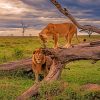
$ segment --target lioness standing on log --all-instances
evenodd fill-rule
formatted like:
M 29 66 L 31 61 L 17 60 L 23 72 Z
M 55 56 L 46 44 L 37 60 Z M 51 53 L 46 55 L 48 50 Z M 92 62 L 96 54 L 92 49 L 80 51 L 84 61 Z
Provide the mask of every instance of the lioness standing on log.
M 66 48 L 67 48 L 71 46 L 71 41 L 75 33 L 76 35 L 76 37 L 78 41 L 77 34 L 77 28 L 74 24 L 70 23 L 66 23 L 54 24 L 51 23 L 47 25 L 39 34 L 40 39 L 42 40 L 44 44 L 47 42 L 49 36 L 52 36 L 54 41 L 54 47 L 55 49 L 58 48 L 58 37 L 61 36 L 65 37 L 65 38 L 67 42 L 65 46 L 63 47 Z

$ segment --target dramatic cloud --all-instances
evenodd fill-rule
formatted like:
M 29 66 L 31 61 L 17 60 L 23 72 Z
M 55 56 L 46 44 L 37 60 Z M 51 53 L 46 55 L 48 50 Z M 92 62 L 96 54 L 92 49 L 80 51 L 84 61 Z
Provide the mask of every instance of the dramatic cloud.
M 0 0 L 0 27 L 3 28 L 20 28 L 21 26 L 21 22 L 23 19 L 23 22 L 27 25 L 36 29 L 37 30 L 39 30 L 46 26 L 49 23 L 59 23 L 68 22 L 69 20 L 69 19 L 61 14 L 52 4 L 49 0 Z M 70 12 L 76 19 L 79 23 L 84 24 L 89 24 L 93 25 L 100 26 L 100 0 L 57 0 L 63 7 L 68 8 L 68 9 Z
M 10 15 L 10 14 L 14 15 L 15 13 L 15 15 L 20 14 L 24 12 L 28 12 L 28 10 L 29 10 L 27 5 L 25 5 L 22 1 L 16 0 L 0 0 L 0 15 Z

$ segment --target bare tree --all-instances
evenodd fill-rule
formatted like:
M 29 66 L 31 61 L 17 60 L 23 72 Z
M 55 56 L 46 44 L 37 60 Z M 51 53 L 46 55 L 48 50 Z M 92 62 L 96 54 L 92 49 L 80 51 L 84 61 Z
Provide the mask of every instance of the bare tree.
M 85 26 L 80 25 L 70 13 L 68 10 L 69 9 L 63 8 L 61 8 L 63 7 L 59 4 L 60 3 L 55 0 L 50 0 L 60 12 L 69 18 L 80 30 L 81 28 L 81 31 L 87 31 L 89 34 L 90 35 L 93 33 L 91 32 L 95 32 L 99 34 L 100 34 L 100 29 L 94 26 L 88 25 L 83 25 Z
M 22 32 L 22 36 L 25 36 L 25 30 L 30 26 L 28 25 L 24 25 L 26 24 L 22 21 L 21 20 L 22 30 L 23 28 Z
M 34 84 L 34 85 L 24 92 L 18 97 L 17 96 L 16 100 L 26 100 L 31 97 L 37 94 L 40 86 L 41 86 L 41 83 L 45 82 L 49 83 L 50 82 L 58 79 L 61 74 L 63 68 L 65 64 L 66 64 L 72 61 L 79 60 L 83 60 L 81 59 L 87 60 L 91 60 L 89 59 L 96 60 L 100 60 L 100 41 L 96 41 L 96 42 L 87 43 L 75 45 L 74 44 L 73 48 L 68 48 L 64 49 L 60 48 L 56 50 L 48 48 L 43 49 L 43 53 L 44 51 L 46 55 L 51 56 L 51 57 L 53 60 L 53 65 L 52 63 L 51 68 L 48 75 L 44 78 L 44 80 L 39 83 Z M 55 0 L 50 0 L 57 8 L 62 13 L 66 16 L 80 29 L 82 29 L 82 31 L 88 30 L 90 32 L 95 32 L 100 34 L 100 29 L 97 28 L 93 26 L 89 25 L 81 26 L 73 17 L 68 11 L 65 7 L 64 10 L 59 3 Z M 15 69 L 17 68 L 17 66 L 30 65 L 31 61 L 31 59 L 27 59 L 27 60 L 24 61 L 24 60 L 20 62 L 20 61 L 15 63 L 14 65 L 14 61 L 12 65 L 12 63 L 3 65 L 0 66 L 0 70 L 6 69 L 5 70 L 9 69 L 6 67 L 9 65 L 9 67 L 10 71 L 12 68 Z
M 10 34 L 10 36 L 14 36 L 14 34 Z
M 32 35 L 30 32 L 29 36 L 31 37 Z
M 52 63 L 51 68 L 48 75 L 46 76 L 42 82 L 34 84 L 34 85 L 20 95 L 16 100 L 25 100 L 23 99 L 27 100 L 27 98 L 29 98 L 37 94 L 40 86 L 41 86 L 41 83 L 45 82 L 50 83 L 50 82 L 58 79 L 61 74 L 63 68 L 65 64 L 66 64 L 72 61 L 85 59 L 86 60 L 92 59 L 95 60 L 100 60 L 100 41 L 97 42 L 87 43 L 79 45 L 74 46 L 73 48 L 65 49 L 59 49 L 56 51 L 53 49 L 43 49 L 43 50 L 46 54 L 46 55 L 50 56 L 54 59 L 53 61 L 53 65 Z
M 61 49 L 59 47 L 59 49 L 55 51 L 54 49 L 46 48 L 47 49 L 42 49 L 45 54 L 49 56 L 53 59 L 53 65 L 52 63 L 51 68 L 48 75 L 44 78 L 44 80 L 40 82 L 35 84 L 27 90 L 20 95 L 16 100 L 27 100 L 27 98 L 29 98 L 37 94 L 40 86 L 41 86 L 41 83 L 45 82 L 49 83 L 50 82 L 58 79 L 61 74 L 63 68 L 65 64 L 66 64 L 72 61 L 78 60 L 82 60 L 82 59 L 86 60 L 90 60 L 91 59 L 97 61 L 95 60 L 100 60 L 100 41 L 96 41 L 96 42 L 87 43 L 75 45 L 74 46 L 73 48 Z M 20 70 L 18 69 L 23 69 L 23 68 L 28 70 L 29 69 L 31 68 L 31 58 L 23 60 L 20 61 L 17 61 L 6 64 L 4 64 L 0 65 L 0 70 L 7 71 L 12 71 L 17 69 Z

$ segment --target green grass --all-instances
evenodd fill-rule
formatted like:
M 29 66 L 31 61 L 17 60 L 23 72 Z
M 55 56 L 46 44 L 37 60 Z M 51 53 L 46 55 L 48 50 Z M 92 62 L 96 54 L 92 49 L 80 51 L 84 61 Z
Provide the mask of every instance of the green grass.
M 18 51 L 22 51 L 24 55 L 21 57 L 20 58 L 20 59 L 24 58 L 31 57 L 32 53 L 33 52 L 35 48 L 37 48 L 41 47 L 41 45 L 39 39 L 36 37 L 0 37 L 0 63 L 4 63 L 5 62 L 17 60 L 18 58 L 16 55 L 16 49 Z
M 66 69 L 64 69 L 62 73 L 61 79 L 71 83 L 83 84 L 90 83 L 95 83 L 100 84 L 100 61 L 96 62 L 98 63 L 92 64 L 90 63 L 93 61 L 89 61 L 81 60 L 82 61 L 78 61 L 72 62 L 67 65 L 66 66 L 67 69 L 67 67 L 71 69 L 70 70 Z
M 95 64 L 91 64 L 92 61 L 87 61 L 83 60 L 79 61 L 72 62 L 67 65 L 66 64 L 66 68 L 70 68 L 70 70 L 64 68 L 61 76 L 61 80 L 62 80 L 65 82 L 69 82 L 70 85 L 68 89 L 66 88 L 63 92 L 56 96 L 54 96 L 53 100 L 64 100 L 64 98 L 62 99 L 58 99 L 64 97 L 68 96 L 66 97 L 70 98 L 70 99 L 67 100 L 76 100 L 71 98 L 74 92 L 75 93 L 78 92 L 77 96 L 78 95 L 80 95 L 81 92 L 81 91 L 77 90 L 80 85 L 88 83 L 95 83 L 100 84 L 100 61 L 99 61 Z M 11 61 L 13 61 L 29 57 L 31 57 L 34 50 L 35 49 L 41 47 L 40 40 L 36 37 L 0 37 L 0 63 L 5 63 Z M 14 99 L 28 88 L 34 84 L 33 78 L 31 78 L 28 76 L 22 73 L 22 72 L 17 71 L 12 73 L 10 72 L 0 72 L 0 100 L 16 100 Z M 90 38 L 87 36 L 78 36 L 81 43 L 85 37 L 86 40 L 87 38 L 87 42 L 98 40 L 100 40 L 100 36 L 96 36 L 96 35 Z M 57 90 L 60 83 L 60 81 L 57 82 L 53 83 L 53 85 L 50 85 L 50 87 L 44 85 L 44 91 L 47 89 L 50 91 L 55 88 L 54 93 L 57 87 Z M 48 44 L 48 47 L 52 47 L 53 46 L 53 42 L 51 39 Z M 59 42 L 60 42 L 61 45 L 64 45 L 64 39 L 61 38 Z M 77 42 L 76 38 L 73 38 L 72 42 L 73 44 L 77 44 Z M 93 100 L 91 99 L 82 99 L 83 100 Z M 42 95 L 44 92 L 42 91 L 40 90 Z M 89 94 L 90 96 L 90 91 L 88 94 L 87 92 L 86 95 Z M 32 97 L 30 100 L 34 100 Z M 81 99 L 77 99 L 77 100 L 81 100 Z M 82 92 L 84 95 L 85 93 Z M 42 90 L 43 88 L 43 87 L 41 88 Z M 43 98 L 45 97 L 40 97 Z M 52 96 L 51 94 L 50 96 Z M 43 100 L 45 100 L 44 98 Z M 66 93 L 67 91 L 67 94 Z
M 27 89 L 31 86 L 32 86 L 33 82 L 32 80 L 28 78 L 16 77 L 17 78 L 13 77 L 3 77 L 3 79 L 0 78 L 0 100 L 13 100 L 24 91 Z
M 11 71 L 3 72 L 5 71 L 0 72 L 0 100 L 15 100 L 15 98 L 21 94 L 23 92 L 34 84 L 34 80 L 33 82 L 34 78 L 32 74 L 31 78 L 26 74 L 25 73 L 23 70 L 17 70 L 13 72 Z
M 25 58 L 33 56 L 32 55 L 32 51 L 33 53 L 34 49 L 41 47 L 42 47 L 42 43 L 41 45 L 40 40 L 38 37 L 0 37 L 0 63 L 3 63 L 16 60 Z M 98 35 L 94 35 L 96 36 L 91 36 L 91 38 L 90 38 L 87 36 L 78 36 L 79 39 L 82 44 L 84 38 L 87 39 L 87 42 L 98 40 L 100 40 L 100 36 Z M 60 46 L 65 44 L 65 39 L 61 38 L 59 40 Z M 53 42 L 51 39 L 48 43 L 48 47 L 53 47 Z M 75 37 L 74 37 L 72 41 L 72 44 L 77 44 L 78 42 Z M 18 52 L 20 52 L 19 56 L 18 53 Z

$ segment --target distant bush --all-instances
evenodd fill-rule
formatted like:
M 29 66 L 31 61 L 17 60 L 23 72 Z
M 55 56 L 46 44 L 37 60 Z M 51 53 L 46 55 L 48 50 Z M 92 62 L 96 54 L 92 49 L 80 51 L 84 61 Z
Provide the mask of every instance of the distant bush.
M 4 55 L 2 58 L 2 62 L 7 62 L 7 57 Z
M 20 59 L 23 58 L 24 54 L 23 50 L 18 48 L 15 48 L 14 50 L 14 54 L 13 54 L 16 59 Z
M 61 81 L 55 81 L 51 83 L 43 83 L 40 88 L 39 91 L 39 95 L 35 97 L 34 98 L 34 99 L 32 97 L 32 100 L 65 100 L 64 98 L 65 98 L 64 92 L 66 88 L 67 84 L 65 82 Z
M 6 56 L 4 54 L 1 58 L 0 56 L 0 63 L 4 63 L 8 61 Z
M 4 63 L 8 61 L 8 57 L 4 49 L 2 56 L 1 54 L 0 57 L 0 63 Z

